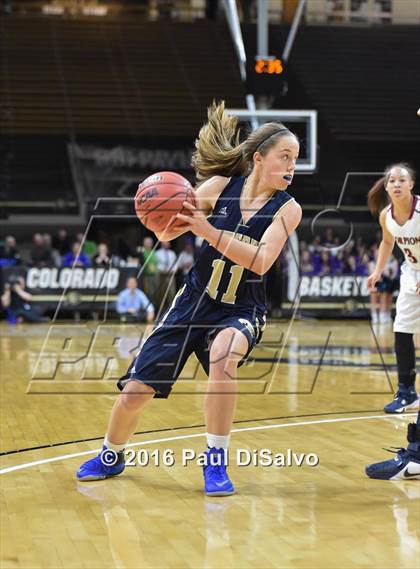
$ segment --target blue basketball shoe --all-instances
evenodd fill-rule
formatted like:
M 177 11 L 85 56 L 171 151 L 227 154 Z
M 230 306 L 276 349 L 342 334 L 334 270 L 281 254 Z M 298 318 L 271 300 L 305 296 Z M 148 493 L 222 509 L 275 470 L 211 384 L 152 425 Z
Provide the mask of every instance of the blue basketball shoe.
M 419 403 L 419 398 L 414 388 L 409 388 L 399 383 L 399 388 L 392 401 L 384 407 L 384 412 L 391 414 L 397 414 L 404 413 L 406 410 L 416 408 Z
M 396 457 L 386 461 L 372 464 L 366 467 L 365 471 L 368 477 L 376 479 L 389 480 L 399 480 L 420 479 L 420 426 L 413 423 L 408 425 L 407 434 L 407 439 L 409 443 L 407 450 L 402 448 L 393 450 L 387 449 L 391 452 L 396 452 Z
M 203 472 L 205 484 L 205 492 L 207 496 L 227 496 L 235 493 L 234 487 L 226 471 L 226 453 L 224 449 L 217 449 L 213 447 L 206 451 L 206 464 L 203 468 Z
M 400 479 L 404 480 L 415 479 L 420 479 L 420 454 L 416 455 L 410 451 L 405 449 L 396 449 L 397 454 L 395 458 L 385 461 L 369 465 L 364 469 L 368 477 L 376 479 L 389 480 L 396 480 Z
M 102 480 L 111 477 L 121 474 L 125 468 L 125 462 L 124 451 L 116 452 L 104 446 L 100 454 L 94 458 L 87 461 L 80 466 L 76 475 L 79 480 L 86 481 Z

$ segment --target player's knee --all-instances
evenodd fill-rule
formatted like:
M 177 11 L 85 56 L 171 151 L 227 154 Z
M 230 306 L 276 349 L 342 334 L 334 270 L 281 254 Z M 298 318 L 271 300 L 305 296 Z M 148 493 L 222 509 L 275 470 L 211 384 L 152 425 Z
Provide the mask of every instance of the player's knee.
M 214 362 L 210 362 L 210 375 L 220 378 L 224 377 L 229 378 L 233 373 L 236 367 L 231 365 L 233 364 L 229 362 L 227 358 L 223 358 Z
M 241 359 L 246 354 L 246 339 L 241 333 L 234 329 L 226 329 L 219 333 L 216 337 L 210 349 L 210 364 L 223 368 L 236 367 Z
M 210 364 L 217 365 L 221 364 L 222 362 L 226 361 L 229 353 L 228 346 L 224 345 L 220 342 L 215 342 L 212 346 L 210 350 Z
M 225 346 L 218 346 L 211 349 L 210 354 L 210 367 L 218 376 L 227 375 L 227 376 L 234 375 L 240 360 L 240 355 L 233 353 Z
M 148 400 L 150 400 L 154 393 L 154 390 L 148 386 L 145 385 L 138 382 L 130 382 L 124 390 L 120 397 L 120 401 L 122 406 L 128 411 L 133 411 L 137 410 L 143 406 Z
M 123 408 L 128 411 L 132 411 L 136 410 L 140 408 L 142 403 L 141 396 L 133 393 L 123 393 L 120 397 L 120 401 Z

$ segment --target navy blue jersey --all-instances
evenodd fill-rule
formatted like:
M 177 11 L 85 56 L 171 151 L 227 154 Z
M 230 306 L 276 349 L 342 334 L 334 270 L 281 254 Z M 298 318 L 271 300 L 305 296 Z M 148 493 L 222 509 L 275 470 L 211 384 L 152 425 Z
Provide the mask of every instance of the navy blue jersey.
M 265 322 L 266 305 L 265 292 L 265 278 L 230 261 L 206 242 L 203 242 L 197 261 L 188 275 L 186 283 L 176 296 L 171 306 L 154 328 L 125 375 L 118 381 L 118 387 L 122 390 L 128 381 L 138 380 L 155 389 L 155 397 L 168 397 L 190 354 L 194 352 L 208 375 L 211 367 L 210 353 L 213 340 L 220 331 L 229 328 L 237 328 L 248 341 L 248 350 L 238 365 L 242 363 L 256 344 L 260 341 Z M 244 183 L 244 177 L 232 178 L 219 197 L 209 221 L 215 228 L 231 233 L 234 238 L 257 246 L 264 233 L 282 207 L 292 199 L 285 191 L 278 191 L 244 224 L 239 201 Z
M 266 277 L 259 275 L 236 264 L 225 257 L 206 241 L 204 240 L 197 260 L 187 277 L 187 285 L 197 292 L 205 293 L 214 301 L 222 306 L 251 307 L 262 313 L 266 313 Z M 284 191 L 276 191 L 268 201 L 245 223 L 242 218 L 242 213 L 240 207 L 240 198 L 244 184 L 245 176 L 231 178 L 219 197 L 212 214 L 208 219 L 211 225 L 227 233 L 231 233 L 238 240 L 258 246 L 260 240 L 280 209 L 293 198 Z

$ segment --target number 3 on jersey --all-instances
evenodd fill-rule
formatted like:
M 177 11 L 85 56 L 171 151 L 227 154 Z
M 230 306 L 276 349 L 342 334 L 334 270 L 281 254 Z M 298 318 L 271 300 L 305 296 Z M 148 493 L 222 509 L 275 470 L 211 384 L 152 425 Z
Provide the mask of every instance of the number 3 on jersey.
M 241 280 L 244 268 L 238 265 L 232 265 L 230 268 L 230 278 L 227 289 L 220 300 L 225 303 L 234 304 L 236 300 L 237 289 Z M 226 262 L 220 259 L 217 259 L 212 262 L 213 271 L 207 286 L 206 291 L 211 298 L 215 300 L 219 292 L 218 288 L 222 277 Z
M 409 248 L 404 248 L 403 250 L 405 254 L 409 259 L 411 263 L 416 264 L 418 263 L 416 256 L 415 258 L 412 252 Z

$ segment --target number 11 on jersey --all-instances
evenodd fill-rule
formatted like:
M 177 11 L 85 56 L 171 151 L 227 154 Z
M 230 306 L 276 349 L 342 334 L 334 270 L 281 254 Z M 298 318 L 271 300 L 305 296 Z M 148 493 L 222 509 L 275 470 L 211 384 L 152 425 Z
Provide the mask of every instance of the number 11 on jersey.
M 221 302 L 232 304 L 235 304 L 237 289 L 241 280 L 244 268 L 238 265 L 232 265 L 230 268 L 230 279 L 226 290 L 221 298 Z M 207 286 L 206 291 L 212 299 L 216 300 L 219 290 L 218 290 L 225 266 L 226 262 L 220 259 L 215 259 L 212 264 L 213 270 Z

